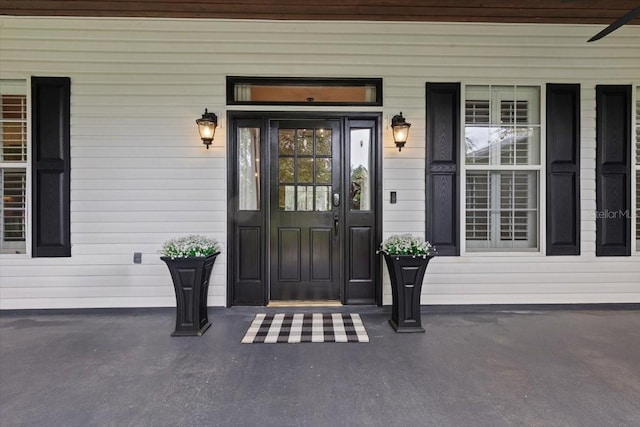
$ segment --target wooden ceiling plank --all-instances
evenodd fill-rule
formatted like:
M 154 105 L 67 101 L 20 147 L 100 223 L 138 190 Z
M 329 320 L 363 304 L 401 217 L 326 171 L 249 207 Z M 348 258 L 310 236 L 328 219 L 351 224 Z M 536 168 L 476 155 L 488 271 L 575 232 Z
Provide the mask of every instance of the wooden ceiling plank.
M 525 1 L 491 0 L 409 0 L 394 2 L 387 0 L 332 0 L 328 3 L 319 4 L 310 0 L 206 0 L 181 2 L 174 0 L 145 0 L 133 2 L 122 0 L 56 0 L 19 1 L 0 0 L 0 14 L 19 15 L 125 17 L 156 17 L 250 19 L 301 20 L 341 20 L 465 22 L 482 22 L 608 24 L 623 15 L 618 8 L 623 4 L 638 3 L 625 0 L 606 2 L 607 8 L 602 6 L 605 2 L 588 0 L 577 0 L 573 2 L 562 2 L 558 0 Z M 635 19 L 632 24 L 640 24 L 640 19 Z

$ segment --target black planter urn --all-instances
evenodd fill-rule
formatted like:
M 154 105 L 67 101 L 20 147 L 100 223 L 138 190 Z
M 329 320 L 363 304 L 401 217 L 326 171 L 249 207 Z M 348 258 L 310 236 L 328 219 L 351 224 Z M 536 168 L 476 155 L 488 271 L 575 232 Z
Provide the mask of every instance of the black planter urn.
M 177 258 L 160 257 L 168 266 L 172 279 L 176 297 L 176 327 L 171 336 L 202 336 L 211 325 L 208 319 L 207 300 L 210 277 L 215 260 L 219 253 L 205 257 Z
M 425 257 L 421 256 L 401 255 L 390 255 L 384 254 L 390 277 L 392 292 L 392 315 L 389 322 L 395 331 L 399 333 L 412 332 L 426 332 L 421 324 L 420 299 L 423 279 L 429 262 L 434 256 L 430 255 Z

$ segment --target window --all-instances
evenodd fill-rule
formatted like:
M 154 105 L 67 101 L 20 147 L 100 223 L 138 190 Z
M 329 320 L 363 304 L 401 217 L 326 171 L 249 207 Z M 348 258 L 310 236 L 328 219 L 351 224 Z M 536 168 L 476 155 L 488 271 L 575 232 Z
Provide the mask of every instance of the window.
M 636 231 L 636 250 L 640 252 L 640 86 L 636 88 L 636 134 L 636 154 L 635 158 L 636 168 L 636 178 L 635 176 L 636 184 L 636 209 L 635 213 Z
M 279 191 L 279 211 L 331 211 L 331 205 L 333 156 L 332 151 L 332 130 L 323 128 L 295 129 L 284 129 L 280 128 L 278 139 L 278 169 Z
M 382 79 L 376 78 L 369 79 L 351 78 L 297 78 L 275 77 L 227 77 L 227 104 L 232 105 L 324 105 L 347 106 L 382 106 Z
M 467 86 L 465 96 L 465 127 L 464 131 L 466 208 L 465 223 L 466 247 L 470 251 L 515 249 L 522 250 L 535 250 L 539 248 L 539 196 L 541 163 L 540 158 L 540 88 L 525 86 Z
M 370 176 L 371 164 L 371 145 L 372 133 L 371 129 L 362 128 L 364 129 L 352 128 L 350 131 L 350 157 L 349 188 L 350 210 L 367 211 L 371 210 L 371 201 L 372 177 Z
M 237 143 L 238 151 L 238 177 L 239 199 L 239 210 L 260 210 L 260 178 L 261 174 L 260 165 L 260 128 L 254 127 L 240 127 L 238 130 L 238 139 Z
M 0 80 L 0 139 L 1 143 L 0 162 L 0 186 L 2 214 L 0 216 L 0 253 L 26 253 L 26 201 L 27 179 L 27 111 L 26 88 L 24 81 Z

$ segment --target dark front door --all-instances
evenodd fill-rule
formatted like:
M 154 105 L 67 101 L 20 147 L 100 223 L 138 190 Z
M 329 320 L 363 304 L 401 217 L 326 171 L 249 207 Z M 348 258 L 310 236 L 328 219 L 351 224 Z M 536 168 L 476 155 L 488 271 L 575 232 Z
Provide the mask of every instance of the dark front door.
M 342 215 L 341 158 L 341 120 L 279 120 L 270 122 L 271 159 L 270 194 L 270 266 L 271 300 L 336 300 L 340 298 L 341 270 L 341 219 Z

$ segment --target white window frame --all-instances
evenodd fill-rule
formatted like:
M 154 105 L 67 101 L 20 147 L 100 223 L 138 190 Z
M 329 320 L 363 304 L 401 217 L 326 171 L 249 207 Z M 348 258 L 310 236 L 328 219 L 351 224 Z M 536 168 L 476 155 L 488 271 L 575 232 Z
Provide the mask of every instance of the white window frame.
M 635 241 L 635 249 L 631 254 L 640 255 L 640 197 L 638 185 L 638 181 L 640 178 L 640 163 L 638 160 L 640 157 L 640 82 L 636 82 L 633 86 L 632 95 L 632 108 L 635 114 L 632 114 L 632 124 L 631 128 L 632 134 L 632 148 L 631 152 L 632 158 L 632 177 L 631 181 L 632 201 L 632 205 L 631 209 L 632 213 L 631 229 L 632 237 L 632 246 Z
M 546 244 L 546 218 L 546 178 L 545 174 L 546 164 L 546 96 L 545 83 L 541 82 L 521 81 L 497 82 L 461 82 L 460 122 L 459 126 L 461 138 L 459 151 L 460 177 L 460 189 L 459 202 L 461 207 L 459 215 L 459 231 L 460 235 L 461 255 L 486 256 L 504 255 L 513 256 L 530 256 L 535 255 L 544 256 Z M 466 163 L 465 137 L 467 88 L 476 86 L 483 86 L 489 89 L 496 86 L 521 87 L 537 87 L 539 91 L 539 130 L 540 134 L 539 141 L 539 165 L 474 165 Z M 494 171 L 536 171 L 538 175 L 537 180 L 538 187 L 537 192 L 537 214 L 536 247 L 530 248 L 506 247 L 486 248 L 468 248 L 466 236 L 466 180 L 468 171 L 485 171 L 489 170 Z
M 12 84 L 24 84 L 24 93 L 26 97 L 26 145 L 27 161 L 19 166 L 15 163 L 0 163 L 2 169 L 18 168 L 26 170 L 26 190 L 25 213 L 25 249 L 24 253 L 4 253 L 0 252 L 0 258 L 4 259 L 19 258 L 30 258 L 32 255 L 32 181 L 32 137 L 31 133 L 32 123 L 32 118 L 31 114 L 32 102 L 30 76 L 3 76 L 2 81 Z

